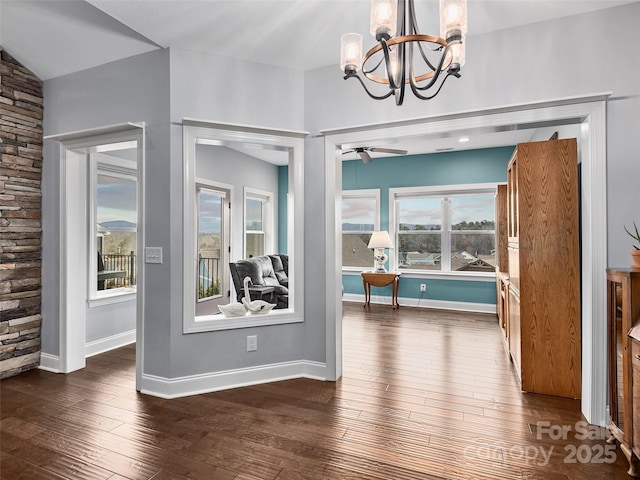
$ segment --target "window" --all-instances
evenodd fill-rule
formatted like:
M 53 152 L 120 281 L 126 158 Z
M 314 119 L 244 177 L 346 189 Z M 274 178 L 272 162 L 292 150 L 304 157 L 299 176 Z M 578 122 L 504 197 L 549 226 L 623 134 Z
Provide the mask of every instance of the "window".
M 197 284 L 197 298 L 199 302 L 220 296 L 222 283 L 221 254 L 223 250 L 224 213 L 226 192 L 213 190 L 198 186 L 197 191 L 198 225 L 197 240 L 197 250 L 198 264 L 197 273 L 198 277 Z
M 379 190 L 353 190 L 351 191 L 343 191 L 342 198 L 342 262 L 343 268 L 372 268 L 374 262 L 373 251 L 367 247 L 371 235 L 375 230 L 379 230 Z
M 90 287 L 90 298 L 94 299 L 122 294 L 128 294 L 136 292 L 137 246 L 137 183 L 136 162 L 130 159 L 135 157 L 137 149 L 135 142 L 122 142 L 118 143 L 101 145 L 89 152 L 90 167 L 89 171 L 91 195 L 91 216 L 93 220 L 89 225 L 91 238 L 95 239 L 94 248 L 90 250 L 90 255 L 96 260 L 90 262 L 93 280 Z
M 273 242 L 273 227 L 272 223 L 273 213 L 273 193 L 258 190 L 247 187 L 245 191 L 245 258 L 274 253 L 272 244 Z
M 494 272 L 496 263 L 495 252 L 496 239 L 495 222 L 495 194 L 479 194 L 471 196 L 454 196 L 450 198 L 451 224 L 450 242 L 451 246 L 451 271 L 475 271 Z
M 495 188 L 480 188 L 472 186 L 466 187 L 462 186 L 446 190 L 434 188 L 420 189 L 392 189 L 397 237 L 396 260 L 398 268 L 420 271 L 461 272 L 495 272 Z
M 423 198 L 401 198 L 396 200 L 397 216 L 398 221 L 397 228 L 398 237 L 396 249 L 398 253 L 398 268 L 405 268 L 427 270 L 441 270 L 442 258 L 442 239 L 443 199 L 436 197 L 425 197 Z
M 192 333 L 271 325 L 304 322 L 304 194 L 304 133 L 278 131 L 269 129 L 221 124 L 183 119 L 183 142 L 184 148 L 183 163 L 183 278 L 195 280 L 182 282 L 183 301 L 182 305 L 183 333 Z M 271 310 L 268 314 L 225 317 L 215 309 L 200 310 L 199 307 L 214 301 L 198 302 L 196 289 L 197 269 L 197 203 L 196 186 L 204 183 L 214 190 L 221 188 L 230 190 L 231 208 L 226 211 L 231 217 L 231 222 L 228 258 L 239 259 L 244 258 L 246 233 L 246 197 L 263 199 L 263 212 L 264 252 L 272 253 L 277 244 L 277 219 L 284 217 L 287 254 L 289 258 L 289 308 Z M 233 150 L 248 148 L 273 161 L 275 151 L 279 164 L 287 165 L 286 175 L 281 176 L 282 186 L 287 192 L 285 205 L 279 205 L 274 193 L 258 190 L 244 185 L 248 178 L 243 169 L 244 161 L 235 162 L 233 169 L 216 169 L 216 161 L 208 164 L 201 145 L 225 148 L 229 147 Z M 223 279 L 230 280 L 230 275 L 223 275 Z M 278 191 L 268 187 L 264 190 Z M 225 177 L 221 173 L 232 173 Z M 228 288 L 221 291 L 226 295 Z

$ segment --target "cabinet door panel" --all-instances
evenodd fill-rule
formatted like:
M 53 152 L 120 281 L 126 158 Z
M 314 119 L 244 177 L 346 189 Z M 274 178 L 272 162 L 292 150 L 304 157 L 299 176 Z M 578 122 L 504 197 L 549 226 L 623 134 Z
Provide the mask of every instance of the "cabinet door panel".
M 519 257 L 520 253 L 518 248 L 510 245 L 508 249 L 509 267 L 509 280 L 512 288 L 515 288 L 519 293 L 520 289 L 520 274 Z
M 513 289 L 509 288 L 509 297 L 508 304 L 509 318 L 508 320 L 509 324 L 508 328 L 509 332 L 509 350 L 519 378 L 521 378 L 521 337 L 520 314 L 520 300 L 517 294 Z

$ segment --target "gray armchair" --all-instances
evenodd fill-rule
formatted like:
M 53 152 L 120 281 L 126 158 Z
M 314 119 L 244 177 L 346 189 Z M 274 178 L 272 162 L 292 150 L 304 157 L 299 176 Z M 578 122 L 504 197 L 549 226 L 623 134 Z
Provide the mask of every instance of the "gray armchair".
M 288 255 L 284 254 L 264 255 L 236 261 L 229 264 L 234 285 L 237 295 L 237 301 L 241 302 L 245 295 L 243 282 L 245 277 L 249 277 L 251 281 L 249 285 L 249 294 L 252 300 L 259 299 L 276 304 L 276 308 L 288 308 Z

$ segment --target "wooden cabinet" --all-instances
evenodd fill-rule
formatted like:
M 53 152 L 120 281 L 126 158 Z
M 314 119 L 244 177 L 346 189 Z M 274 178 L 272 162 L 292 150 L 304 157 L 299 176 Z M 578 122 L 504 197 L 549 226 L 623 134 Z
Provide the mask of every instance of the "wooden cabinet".
M 581 393 L 580 283 L 577 143 L 575 139 L 519 143 L 507 167 L 507 210 L 509 300 L 508 307 L 509 349 L 521 381 L 522 391 L 573 398 L 579 398 Z
M 638 476 L 637 462 L 640 454 L 640 271 L 625 269 L 607 269 L 608 341 L 609 429 L 630 463 L 629 475 Z

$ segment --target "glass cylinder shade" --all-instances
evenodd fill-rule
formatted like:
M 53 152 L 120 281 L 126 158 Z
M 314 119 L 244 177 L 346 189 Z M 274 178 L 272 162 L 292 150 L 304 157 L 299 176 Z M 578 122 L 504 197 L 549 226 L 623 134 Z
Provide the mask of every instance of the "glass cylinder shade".
M 465 63 L 465 38 L 463 37 L 461 43 L 456 43 L 451 46 L 452 56 L 452 63 L 458 63 L 461 68 Z
M 389 70 L 388 74 L 393 78 L 396 85 L 396 87 L 400 87 L 401 77 L 402 64 L 399 58 L 399 46 L 395 46 L 389 49 Z
M 397 22 L 397 0 L 372 0 L 371 5 L 370 28 L 370 32 L 378 41 L 381 38 L 391 38 L 396 34 Z
M 440 0 L 440 36 L 445 40 L 454 35 L 458 35 L 462 36 L 466 35 L 468 29 L 467 22 L 467 0 Z
M 461 68 L 465 63 L 465 38 L 463 37 L 461 41 L 453 43 L 448 50 L 447 55 L 443 64 L 442 70 L 448 69 L 451 64 L 457 64 Z
M 362 46 L 363 40 L 362 35 L 355 33 L 347 33 L 342 36 L 341 41 L 341 59 L 340 66 L 341 70 L 346 72 L 348 70 L 356 71 L 360 70 L 362 62 Z

